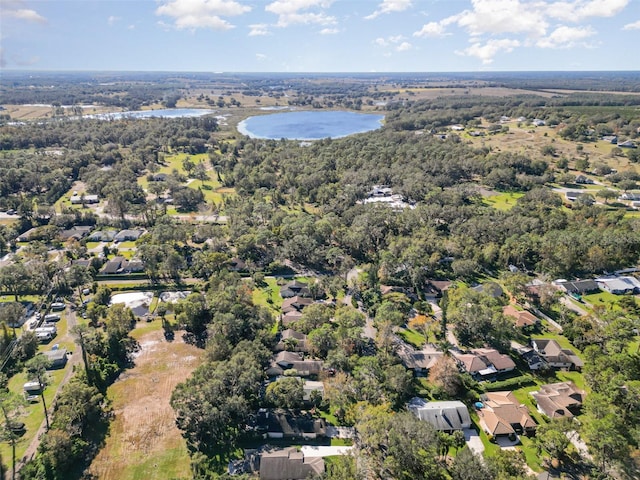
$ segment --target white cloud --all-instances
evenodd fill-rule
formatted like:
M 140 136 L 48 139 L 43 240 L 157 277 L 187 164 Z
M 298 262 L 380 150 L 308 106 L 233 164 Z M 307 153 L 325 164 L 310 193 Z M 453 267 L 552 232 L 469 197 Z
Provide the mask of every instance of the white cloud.
M 584 23 L 591 18 L 603 18 L 615 16 L 630 4 L 631 0 L 470 0 L 470 7 L 443 19 L 427 23 L 419 30 L 413 33 L 413 37 L 437 37 L 450 34 L 447 30 L 456 27 L 467 33 L 471 46 L 457 53 L 478 57 L 486 64 L 491 63 L 494 56 L 520 46 L 544 48 L 568 48 L 581 45 L 587 46 L 584 40 L 597 34 L 591 26 Z M 576 26 L 566 26 L 572 23 Z
M 260 53 L 256 53 L 256 59 L 260 61 L 264 61 L 268 59 L 267 55 Z
M 249 25 L 250 29 L 249 36 L 262 36 L 269 35 L 270 33 L 268 29 L 268 25 L 266 24 L 251 24 L 253 25 Z
M 373 42 L 374 44 L 386 49 L 392 47 L 395 51 L 402 52 L 407 51 L 413 48 L 412 44 L 406 41 L 406 37 L 399 35 L 394 35 L 396 36 L 380 37 L 376 38 Z M 389 57 L 389 52 L 385 52 L 384 55 Z
M 339 33 L 340 30 L 336 28 L 325 28 L 321 30 L 320 31 L 319 33 L 323 35 L 331 35 Z
M 121 17 L 113 16 L 109 16 L 107 20 L 107 24 L 110 26 L 112 26 L 120 20 L 121 20 Z
M 47 19 L 32 9 L 28 7 L 27 2 L 20 0 L 2 0 L 0 3 L 2 14 L 5 18 L 11 18 L 24 21 L 43 24 L 47 23 Z
M 638 21 L 624 25 L 623 29 L 626 30 L 635 30 L 640 29 L 640 20 L 638 20 Z
M 596 33 L 594 29 L 589 26 L 585 27 L 574 27 L 560 26 L 553 31 L 549 36 L 539 40 L 536 44 L 538 47 L 545 48 L 570 48 L 576 45 L 580 41 L 592 36 Z
M 496 54 L 503 51 L 508 53 L 513 51 L 513 49 L 521 45 L 518 40 L 508 39 L 492 39 L 483 44 L 478 42 L 473 44 L 469 47 L 461 51 L 455 51 L 456 54 L 476 57 L 481 60 L 484 65 L 491 64 Z
M 418 37 L 442 37 L 446 35 L 445 26 L 440 22 L 429 22 L 422 27 L 422 29 L 413 33 L 413 36 Z
M 323 10 L 329 7 L 333 2 L 333 0 L 278 0 L 269 4 L 265 7 L 265 11 L 278 15 L 277 27 L 286 27 L 297 24 L 308 24 L 333 25 L 337 23 L 335 17 L 325 14 Z M 316 10 L 310 12 L 309 9 Z
M 165 0 L 156 10 L 156 15 L 172 17 L 175 27 L 179 29 L 187 29 L 210 28 L 216 30 L 227 30 L 235 27 L 221 17 L 239 16 L 250 11 L 251 7 L 242 4 L 234 0 Z
M 365 19 L 370 20 L 375 18 L 380 15 L 385 14 L 405 11 L 412 6 L 412 0 L 383 0 L 379 5 L 377 9 L 371 14 L 365 17 Z
M 549 22 L 545 20 L 543 9 L 533 7 L 534 4 L 524 4 L 517 0 L 472 0 L 473 10 L 466 10 L 457 15 L 450 17 L 444 21 L 454 22 L 460 27 L 468 31 L 470 35 L 475 36 L 486 34 L 495 35 L 505 33 L 520 33 L 528 35 L 544 35 Z

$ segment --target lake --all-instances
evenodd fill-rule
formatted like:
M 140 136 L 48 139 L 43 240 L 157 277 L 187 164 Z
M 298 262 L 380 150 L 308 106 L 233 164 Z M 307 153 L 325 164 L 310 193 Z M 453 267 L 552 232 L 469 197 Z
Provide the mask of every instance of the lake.
M 326 138 L 339 138 L 358 133 L 366 132 L 380 128 L 385 115 L 357 113 L 346 111 L 298 111 L 249 117 L 238 124 L 239 132 L 252 138 L 304 140 L 316 140 Z
M 169 118 L 198 117 L 214 113 L 214 110 L 206 109 L 182 108 L 176 108 L 174 109 L 164 109 L 150 110 L 132 111 L 91 115 L 87 115 L 86 118 L 109 119 L 136 118 L 136 119 L 158 117 Z

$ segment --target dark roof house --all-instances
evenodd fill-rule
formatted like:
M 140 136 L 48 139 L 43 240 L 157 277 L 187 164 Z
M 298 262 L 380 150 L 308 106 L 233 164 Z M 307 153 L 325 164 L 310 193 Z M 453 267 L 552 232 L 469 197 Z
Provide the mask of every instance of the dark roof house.
M 576 294 L 580 295 L 588 293 L 596 292 L 600 290 L 600 288 L 594 280 L 587 279 L 585 280 L 567 281 L 558 283 L 561 289 L 565 291 L 570 294 Z
M 309 297 L 311 296 L 309 288 L 306 283 L 295 280 L 290 282 L 283 286 L 280 290 L 280 294 L 282 298 L 289 298 L 297 296 L 304 297 Z
M 80 240 L 85 237 L 90 233 L 93 228 L 92 226 L 74 226 L 71 228 L 60 232 L 59 237 L 63 240 L 67 240 L 71 239 Z
M 434 348 L 425 347 L 423 350 L 415 350 L 411 348 L 404 348 L 398 349 L 397 353 L 405 367 L 406 368 L 413 371 L 415 375 L 425 375 L 433 366 L 445 353 Z
M 299 376 L 306 377 L 319 374 L 323 367 L 323 362 L 319 360 L 304 359 L 299 353 L 283 351 L 278 353 L 272 361 L 270 367 L 266 370 L 266 374 L 271 377 L 283 375 L 286 370 L 295 370 Z
M 319 457 L 306 457 L 294 447 L 263 453 L 260 458 L 260 467 L 259 471 L 261 480 L 302 480 L 320 475 L 324 472 L 325 466 L 323 458 Z
M 297 332 L 292 329 L 287 329 L 281 332 L 279 341 L 275 348 L 276 351 L 282 351 L 286 350 L 298 352 L 305 352 L 308 350 L 307 343 L 307 335 Z
M 314 303 L 312 299 L 299 296 L 294 296 L 283 301 L 282 308 L 283 313 L 288 313 L 294 310 L 301 311 L 305 307 Z
M 324 419 L 315 417 L 307 412 L 294 411 L 279 409 L 275 410 L 261 409 L 257 415 L 255 424 L 257 431 L 265 433 L 268 438 L 304 438 L 311 439 L 326 436 L 326 423 Z
M 472 424 L 468 410 L 464 403 L 460 401 L 438 401 L 426 402 L 423 398 L 414 397 L 409 403 L 407 407 L 418 418 L 431 424 L 436 430 L 448 432 L 470 428 Z

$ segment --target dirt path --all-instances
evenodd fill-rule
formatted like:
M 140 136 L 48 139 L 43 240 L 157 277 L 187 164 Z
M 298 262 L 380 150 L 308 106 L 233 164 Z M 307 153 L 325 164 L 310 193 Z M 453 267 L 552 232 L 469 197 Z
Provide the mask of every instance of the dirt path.
M 172 392 L 178 383 L 184 381 L 201 362 L 203 351 L 182 341 L 182 332 L 176 332 L 174 341 L 166 342 L 159 325 L 148 332 L 149 325 L 141 323 L 139 329 L 142 335 L 134 335 L 142 347 L 135 360 L 135 367 L 125 372 L 109 389 L 107 395 L 111 401 L 115 418 L 111 424 L 108 439 L 88 470 L 100 480 L 122 480 L 143 478 L 147 480 L 190 477 L 190 464 L 185 442 L 176 426 L 174 413 L 169 403 Z

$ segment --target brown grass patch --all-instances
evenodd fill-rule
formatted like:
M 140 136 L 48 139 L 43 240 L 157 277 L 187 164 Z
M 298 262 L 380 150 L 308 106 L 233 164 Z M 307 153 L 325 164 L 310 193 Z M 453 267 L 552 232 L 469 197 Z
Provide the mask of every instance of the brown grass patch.
M 108 389 L 108 397 L 111 401 L 115 415 L 106 443 L 91 465 L 90 472 L 102 480 L 159 479 L 189 477 L 189 458 L 185 442 L 175 424 L 174 412 L 169 403 L 172 392 L 178 383 L 184 381 L 201 362 L 203 351 L 182 341 L 182 332 L 177 332 L 173 342 L 166 341 L 160 328 L 142 335 L 139 339 L 141 350 L 135 360 L 135 367 L 127 371 Z

